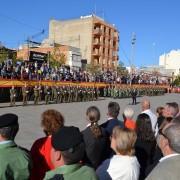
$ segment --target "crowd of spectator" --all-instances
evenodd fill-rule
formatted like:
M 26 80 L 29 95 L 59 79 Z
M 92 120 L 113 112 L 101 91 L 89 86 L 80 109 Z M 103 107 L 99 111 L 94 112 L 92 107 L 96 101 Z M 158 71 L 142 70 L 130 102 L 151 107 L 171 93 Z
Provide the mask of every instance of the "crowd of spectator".
M 110 83 L 131 84 L 167 84 L 169 83 L 167 78 L 165 79 L 161 79 L 163 78 L 156 76 L 158 75 L 149 75 L 145 73 L 138 73 L 133 74 L 119 75 L 118 72 L 114 71 L 105 71 L 107 72 L 99 71 L 98 73 L 94 73 L 80 70 L 74 70 L 71 68 L 63 65 L 58 67 L 59 66 L 50 66 L 49 63 L 44 62 L 40 64 L 36 62 L 17 62 L 14 66 L 11 59 L 6 60 L 1 63 L 0 64 L 0 77 L 2 78 L 11 79 L 32 80 L 44 80 L 63 81 L 67 81 L 88 82 L 101 82 Z
M 46 136 L 36 140 L 29 151 L 17 145 L 14 140 L 19 129 L 18 116 L 14 114 L 5 114 L 0 116 L 0 180 L 7 180 L 11 179 L 18 180 L 24 179 L 39 180 L 43 179 L 48 180 L 62 179 L 83 180 L 111 180 L 156 180 L 180 180 L 180 174 L 179 168 L 180 158 L 180 112 L 179 105 L 175 102 L 168 103 L 163 107 L 157 107 L 157 115 L 152 112 L 149 100 L 144 97 L 141 103 L 141 111 L 136 120 L 133 118 L 134 110 L 130 107 L 125 108 L 123 114 L 124 122 L 117 119 L 120 111 L 120 105 L 116 102 L 109 102 L 107 109 L 107 121 L 100 125 L 98 123 L 101 115 L 98 107 L 92 106 L 87 109 L 86 114 L 87 126 L 81 133 L 78 127 L 70 126 L 66 126 L 63 115 L 58 110 L 49 109 L 42 113 L 41 122 L 42 129 Z

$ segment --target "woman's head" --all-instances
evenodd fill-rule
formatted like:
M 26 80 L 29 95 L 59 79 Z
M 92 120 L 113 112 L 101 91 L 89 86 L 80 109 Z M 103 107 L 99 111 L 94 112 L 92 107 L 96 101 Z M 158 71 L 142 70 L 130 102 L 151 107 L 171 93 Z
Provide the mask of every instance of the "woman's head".
M 99 109 L 95 106 L 92 106 L 88 108 L 86 112 L 87 120 L 91 123 L 90 128 L 94 136 L 95 137 L 97 138 L 102 136 L 102 132 L 100 126 L 99 128 L 98 122 L 100 119 L 100 113 Z
M 143 113 L 139 115 L 138 116 L 136 122 L 136 127 L 137 137 L 142 140 L 149 141 L 153 141 L 155 138 L 154 133 L 152 129 L 151 119 L 150 118 L 147 114 Z
M 163 113 L 164 107 L 158 107 L 156 110 L 156 112 L 158 116 L 159 117 L 163 116 Z
M 123 113 L 124 117 L 127 119 L 132 119 L 134 115 L 134 110 L 132 108 L 128 107 L 126 107 Z
M 41 118 L 42 116 L 41 126 L 43 127 L 44 131 L 47 135 L 50 135 L 57 131 L 57 130 L 63 126 L 64 126 L 64 118 L 61 113 L 55 110 L 51 109 L 48 109 L 50 110 L 45 110 L 47 111 L 43 112 Z
M 99 109 L 95 106 L 92 106 L 88 108 L 86 112 L 87 120 L 91 122 L 89 123 L 95 123 L 100 120 L 100 113 Z
M 111 142 L 111 147 L 116 153 L 117 154 L 124 155 L 133 156 L 135 151 L 134 149 L 134 145 L 136 141 L 137 137 L 135 131 L 125 128 L 123 128 L 123 129 L 117 126 L 113 130 Z

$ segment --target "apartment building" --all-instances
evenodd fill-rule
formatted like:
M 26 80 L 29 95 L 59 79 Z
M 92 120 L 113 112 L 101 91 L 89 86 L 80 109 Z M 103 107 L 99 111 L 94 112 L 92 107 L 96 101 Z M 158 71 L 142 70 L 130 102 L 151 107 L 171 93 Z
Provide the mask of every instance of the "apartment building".
M 74 47 L 80 48 L 82 59 L 86 59 L 88 64 L 92 63 L 92 64 L 101 66 L 102 70 L 108 70 L 106 69 L 112 70 L 116 69 L 118 62 L 119 58 L 118 54 L 119 48 L 119 33 L 115 26 L 110 24 L 106 22 L 100 17 L 93 15 L 88 16 L 82 16 L 78 19 L 66 20 L 51 20 L 49 24 L 49 35 L 48 40 L 51 42 L 57 43 Z

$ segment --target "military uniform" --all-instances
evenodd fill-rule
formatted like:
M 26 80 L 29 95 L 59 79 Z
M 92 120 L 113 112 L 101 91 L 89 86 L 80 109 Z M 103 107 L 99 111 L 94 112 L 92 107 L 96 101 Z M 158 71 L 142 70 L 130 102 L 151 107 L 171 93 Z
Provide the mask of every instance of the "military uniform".
M 57 91 L 57 87 L 52 87 L 52 100 L 55 101 L 56 104 L 58 102 L 57 97 L 58 96 Z
M 63 179 L 66 180 L 98 180 L 98 179 L 93 169 L 87 166 L 82 166 L 79 164 L 74 164 L 70 165 L 65 165 L 57 168 L 51 171 L 47 172 L 45 177 L 44 180 L 50 180 L 54 178 L 58 178 L 57 179 L 63 176 Z
M 10 140 L 15 138 L 15 134 L 11 134 L 11 137 L 6 137 L 6 135 L 2 135 L 5 137 L 3 138 L 1 138 L 0 149 L 0 179 L 3 180 L 26 180 L 30 178 L 31 164 L 32 164 L 30 158 L 29 154 L 24 150 L 23 149 L 18 147 L 13 140 Z M 14 127 L 18 128 L 18 117 L 14 114 L 5 114 L 0 116 L 0 128 L 3 129 L 9 127 L 9 128 Z
M 48 104 L 49 104 L 51 96 L 51 91 L 50 87 L 46 86 L 48 87 L 45 87 L 44 94 L 45 92 L 45 103 Z
M 16 91 L 13 86 L 10 90 L 10 105 L 13 106 L 15 105 Z
M 37 86 L 35 86 L 34 91 L 34 104 L 37 105 L 39 101 L 39 90 Z
M 23 105 L 27 105 L 28 98 L 29 90 L 27 86 L 23 86 L 25 87 L 22 87 L 22 91 L 23 101 Z

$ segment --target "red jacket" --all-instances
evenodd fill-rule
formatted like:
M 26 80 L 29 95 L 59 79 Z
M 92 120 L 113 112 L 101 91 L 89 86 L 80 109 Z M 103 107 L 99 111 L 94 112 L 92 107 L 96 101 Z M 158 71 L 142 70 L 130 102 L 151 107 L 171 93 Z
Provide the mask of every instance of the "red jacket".
M 51 145 L 51 136 L 46 137 L 42 138 L 41 138 L 35 141 L 31 149 L 31 153 L 33 164 L 33 166 L 31 174 L 31 180 L 42 180 L 44 177 L 46 172 L 50 170 L 54 169 L 52 162 L 51 164 L 50 154 L 52 146 Z

